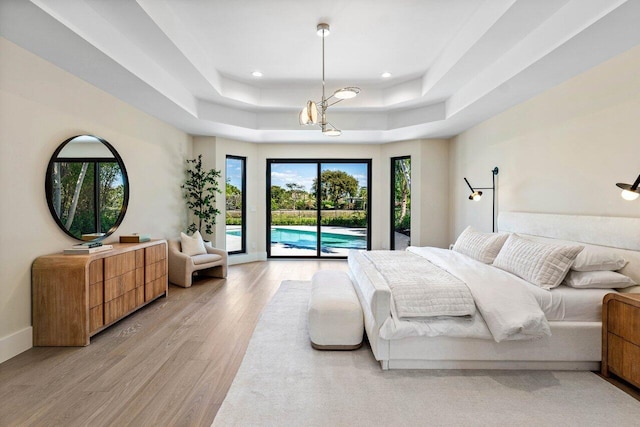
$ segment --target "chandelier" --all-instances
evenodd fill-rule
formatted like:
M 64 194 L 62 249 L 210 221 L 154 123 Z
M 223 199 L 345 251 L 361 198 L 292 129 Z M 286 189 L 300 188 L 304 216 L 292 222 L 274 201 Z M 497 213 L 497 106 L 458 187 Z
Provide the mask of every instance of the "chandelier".
M 329 107 L 338 103 L 345 99 L 349 99 L 357 96 L 360 92 L 359 87 L 345 87 L 337 90 L 328 98 L 325 97 L 325 55 L 324 40 L 330 33 L 330 26 L 324 22 L 317 25 L 317 33 L 322 39 L 322 98 L 320 102 L 316 102 L 309 100 L 299 114 L 299 121 L 301 125 L 319 125 L 324 135 L 331 136 L 339 136 L 342 132 L 326 120 L 326 112 Z

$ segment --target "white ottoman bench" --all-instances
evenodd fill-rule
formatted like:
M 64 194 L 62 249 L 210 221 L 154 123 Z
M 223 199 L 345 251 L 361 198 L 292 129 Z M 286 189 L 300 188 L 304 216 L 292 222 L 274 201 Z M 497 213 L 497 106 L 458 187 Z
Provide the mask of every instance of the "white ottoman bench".
M 362 344 L 364 324 L 362 308 L 352 283 L 347 273 L 342 271 L 322 270 L 315 273 L 312 278 L 312 289 L 308 308 L 309 332 L 312 347 L 319 350 L 351 350 L 359 348 Z

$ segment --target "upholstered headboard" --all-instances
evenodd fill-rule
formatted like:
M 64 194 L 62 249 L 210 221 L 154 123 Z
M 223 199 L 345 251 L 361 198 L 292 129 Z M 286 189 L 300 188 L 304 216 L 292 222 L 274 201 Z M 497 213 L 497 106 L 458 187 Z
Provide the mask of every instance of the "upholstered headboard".
M 511 232 L 535 237 L 539 240 L 545 240 L 579 242 L 587 245 L 610 248 L 614 252 L 622 254 L 629 263 L 620 271 L 640 284 L 640 218 L 612 217 L 512 212 L 501 212 L 498 217 L 498 232 Z

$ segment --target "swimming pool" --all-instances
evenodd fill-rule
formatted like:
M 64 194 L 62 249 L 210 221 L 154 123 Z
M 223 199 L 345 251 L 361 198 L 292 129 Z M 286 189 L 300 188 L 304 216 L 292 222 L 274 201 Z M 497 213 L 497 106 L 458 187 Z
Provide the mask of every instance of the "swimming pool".
M 271 243 L 275 244 L 279 243 L 292 248 L 307 249 L 311 249 L 315 250 L 317 246 L 317 232 L 310 230 L 301 230 L 286 228 L 271 227 Z M 353 249 L 366 249 L 366 237 L 339 233 L 321 232 L 321 243 L 323 251 L 330 248 Z
M 303 230 L 288 228 L 271 227 L 271 245 L 281 243 L 286 247 L 302 249 L 308 249 L 315 250 L 317 246 L 317 232 L 312 230 Z M 332 248 L 349 249 L 366 249 L 367 245 L 366 236 L 362 236 L 338 233 L 325 232 L 321 232 L 321 237 L 322 251 Z M 237 230 L 230 230 L 226 232 L 229 235 L 239 236 L 241 232 Z

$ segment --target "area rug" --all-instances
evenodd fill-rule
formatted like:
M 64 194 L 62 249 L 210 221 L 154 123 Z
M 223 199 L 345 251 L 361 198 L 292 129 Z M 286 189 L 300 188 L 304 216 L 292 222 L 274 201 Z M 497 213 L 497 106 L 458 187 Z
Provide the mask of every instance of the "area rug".
M 311 282 L 285 281 L 263 312 L 236 377 L 214 421 L 213 426 L 612 426 L 638 425 L 640 418 L 640 403 L 591 372 L 547 371 L 413 370 L 383 371 L 373 357 L 369 347 L 344 352 L 318 351 L 310 347 L 307 326 L 307 307 Z

